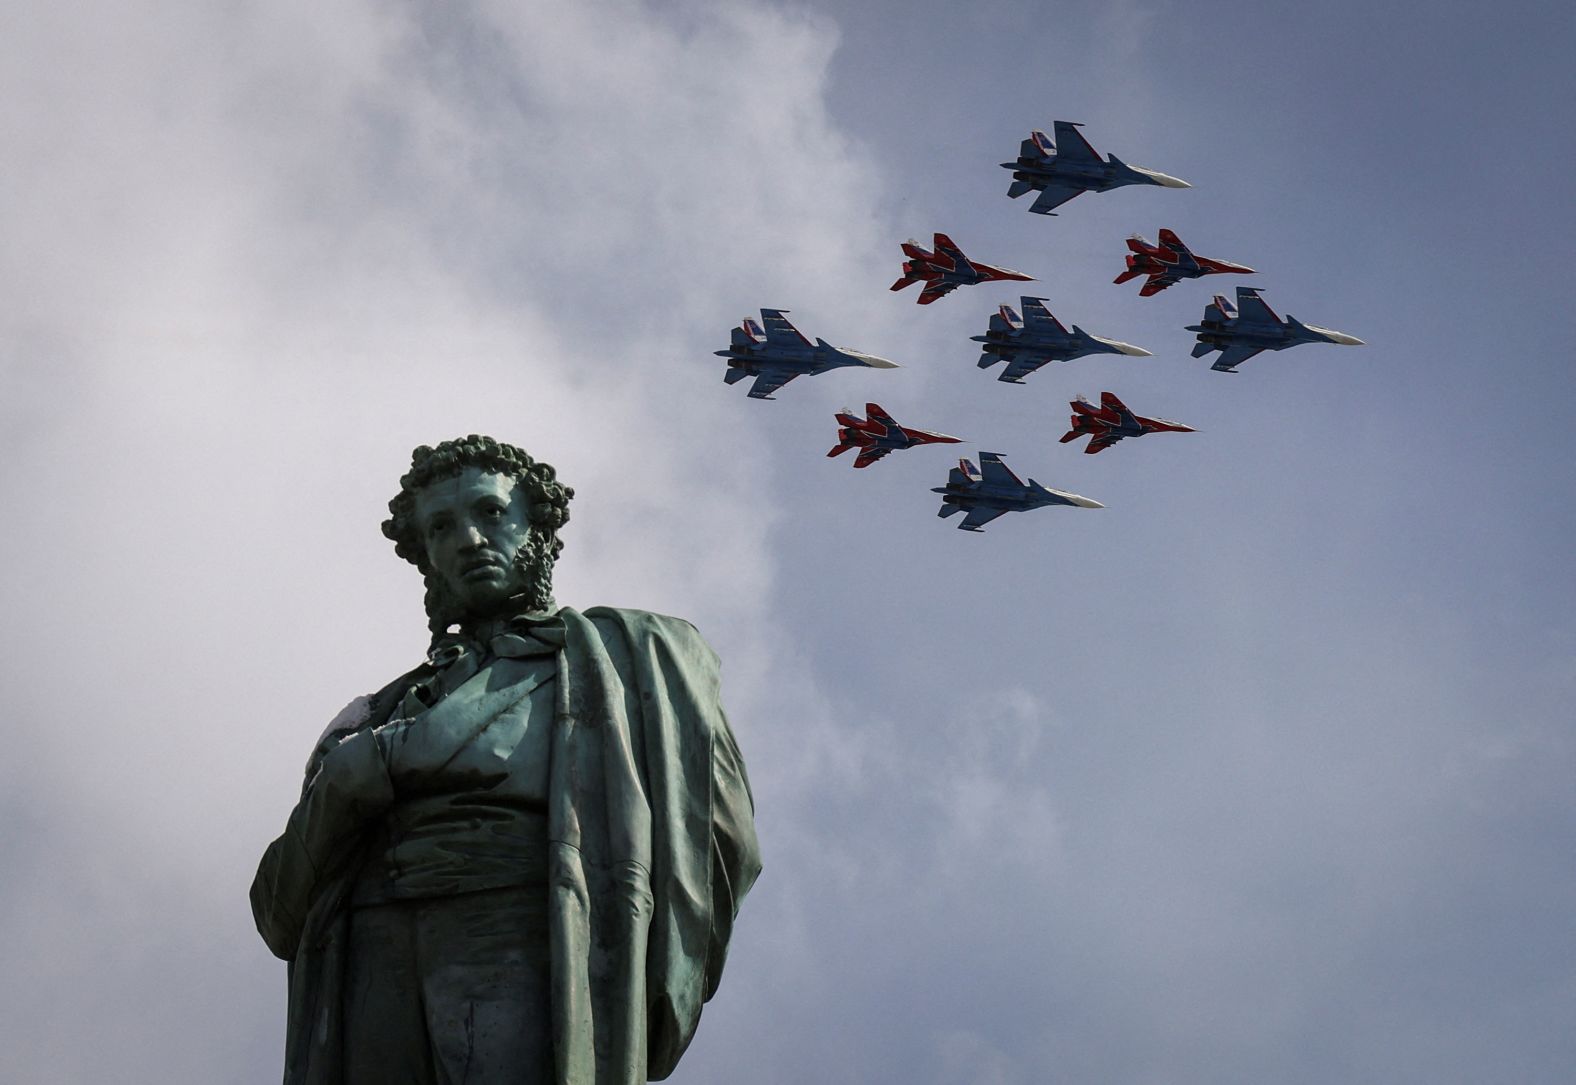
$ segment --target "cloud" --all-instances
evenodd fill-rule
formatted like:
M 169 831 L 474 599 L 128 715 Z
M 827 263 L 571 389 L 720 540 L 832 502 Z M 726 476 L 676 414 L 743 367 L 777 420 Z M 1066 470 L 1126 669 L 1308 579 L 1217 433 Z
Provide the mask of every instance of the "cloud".
M 414 5 L 286 6 L 175 17 L 158 4 L 92 14 L 62 6 L 30 15 L 6 46 L 36 111 L 9 110 L 3 140 L 11 172 L 0 284 L 25 302 L 2 315 L 8 427 L 0 481 L 14 516 L 0 559 L 26 572 L 8 610 L 6 700 L 20 723 L 4 779 L 30 817 L 7 844 L 8 1042 L 14 1070 L 34 1080 L 236 1080 L 236 1052 L 253 1054 L 248 1081 L 274 1078 L 283 1006 L 282 970 L 257 945 L 243 904 L 251 865 L 286 813 L 307 746 L 337 705 L 403 669 L 423 647 L 419 584 L 376 531 L 410 447 L 463 432 L 493 432 L 553 461 L 578 492 L 558 589 L 564 601 L 645 606 L 694 618 L 728 659 L 728 696 L 745 738 L 780 683 L 816 684 L 767 611 L 778 568 L 771 551 L 770 450 L 724 390 L 713 350 L 743 309 L 787 294 L 845 305 L 814 271 L 826 258 L 859 260 L 870 221 L 871 169 L 826 117 L 820 94 L 836 35 L 824 21 L 759 5 L 668 12 L 633 3 L 547 8 L 486 4 L 463 16 Z M 235 987 L 233 997 L 213 999 L 215 968 Z
M 1203 46 L 1213 24 L 1156 4 L 1069 8 L 1048 54 L 1033 5 L 815 7 L 653 3 L 316 6 L 293 1 L 248 9 L 52 4 L 13 21 L 0 50 L 13 92 L 0 99 L 0 381 L 0 555 L 10 575 L 0 634 L 8 739 L 0 887 L 6 1051 L 29 1080 L 274 1080 L 282 1031 L 283 972 L 253 936 L 243 897 L 258 850 L 280 825 L 310 739 L 348 697 L 380 685 L 424 649 L 419 585 L 375 528 L 413 444 L 490 431 L 553 461 L 578 493 L 557 586 L 563 601 L 643 606 L 691 617 L 723 654 L 726 699 L 751 766 L 768 869 L 741 917 L 728 974 L 681 1072 L 687 1081 L 961 1081 L 1104 1081 L 1557 1080 L 1570 1055 L 1570 634 L 1563 434 L 1546 377 L 1560 357 L 1494 323 L 1437 319 L 1441 296 L 1364 251 L 1420 252 L 1463 205 L 1477 215 L 1442 274 L 1494 311 L 1559 308 L 1523 275 L 1510 291 L 1471 278 L 1483 236 L 1519 237 L 1466 175 L 1417 188 L 1412 163 L 1450 160 L 1460 138 L 1404 112 L 1440 45 L 1471 46 L 1480 26 L 1432 20 L 1424 49 L 1368 20 L 1361 102 L 1307 75 L 1349 43 L 1340 17 L 1300 14 L 1290 61 L 1279 14 L 1233 18 L 1250 69 L 1165 66 Z M 1142 302 L 1110 285 L 1124 232 L 1161 225 L 1277 275 L 1276 296 L 1376 343 L 1364 353 L 1264 357 L 1237 383 L 1191 368 L 1177 330 L 1199 312 L 1187 293 Z M 932 308 L 889 293 L 900 237 L 939 226 L 980 257 L 1039 273 L 1059 315 L 1157 352 L 1048 369 L 1023 389 L 982 378 L 964 346 L 1001 295 L 963 292 Z M 875 397 L 904 420 L 1002 449 L 1021 471 L 1109 504 L 1006 518 L 976 538 L 936 522 L 932 487 L 951 452 L 921 449 L 859 473 L 828 460 L 830 408 Z M 1187 177 L 1196 189 L 1087 196 L 1048 222 L 1005 200 L 999 160 L 1031 126 L 1085 119 L 1096 147 Z M 903 361 L 903 370 L 798 381 L 775 405 L 744 401 L 712 356 L 732 322 L 761 305 L 790 307 L 805 330 Z M 1198 425 L 1201 432 L 1090 457 L 1058 454 L 1060 403 L 1106 379 L 1133 404 Z M 1483 336 L 1517 354 L 1518 442 L 1460 441 L 1479 422 Z M 1374 155 L 1360 193 L 1339 180 L 1353 134 L 1406 134 L 1407 155 Z M 1441 83 L 1433 109 L 1482 111 L 1471 78 Z M 1513 205 L 1530 222 L 1560 188 L 1543 172 Z M 1553 70 L 1494 77 L 1502 91 L 1555 86 Z M 1275 110 L 1244 105 L 1245 77 Z

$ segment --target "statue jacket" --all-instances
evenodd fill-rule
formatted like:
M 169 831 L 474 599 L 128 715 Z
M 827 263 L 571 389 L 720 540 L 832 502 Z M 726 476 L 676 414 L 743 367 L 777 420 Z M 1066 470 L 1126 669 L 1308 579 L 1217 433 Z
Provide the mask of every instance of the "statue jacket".
M 557 1085 L 626 1085 L 668 1077 L 693 1035 L 702 1007 L 718 985 L 737 908 L 760 870 L 750 791 L 742 759 L 719 702 L 717 658 L 688 622 L 645 612 L 600 607 L 580 613 L 565 607 L 551 625 L 557 652 L 557 702 L 549 741 L 547 877 L 554 1061 Z M 375 729 L 388 722 L 412 686 L 435 675 L 430 663 L 351 705 L 331 726 L 310 762 L 301 800 L 263 858 L 250 894 L 257 927 L 273 953 L 290 962 L 285 1084 L 334 1085 L 342 1080 L 340 1020 L 349 912 L 346 901 L 366 854 L 371 828 L 396 800 Z M 327 757 L 335 758 L 335 773 L 322 769 Z

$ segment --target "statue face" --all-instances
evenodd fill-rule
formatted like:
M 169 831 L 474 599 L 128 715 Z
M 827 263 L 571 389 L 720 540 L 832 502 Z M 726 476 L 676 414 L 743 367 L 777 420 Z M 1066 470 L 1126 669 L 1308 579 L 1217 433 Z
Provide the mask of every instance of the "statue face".
M 528 503 L 515 478 L 467 466 L 456 476 L 435 481 L 414 494 L 415 520 L 425 546 L 429 565 L 467 617 L 484 616 L 529 587 L 526 570 L 516 559 L 529 537 Z

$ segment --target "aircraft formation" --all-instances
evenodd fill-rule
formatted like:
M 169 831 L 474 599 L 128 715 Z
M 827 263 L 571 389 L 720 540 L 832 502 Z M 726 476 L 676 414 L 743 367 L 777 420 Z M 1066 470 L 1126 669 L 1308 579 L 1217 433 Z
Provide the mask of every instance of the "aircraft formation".
M 1013 172 L 1007 195 L 1014 200 L 1031 191 L 1039 193 L 1027 210 L 1046 216 L 1079 195 L 1135 185 L 1180 189 L 1192 187 L 1178 178 L 1096 153 L 1075 122 L 1056 120 L 1053 140 L 1037 129 L 1022 143 L 1016 160 L 1000 164 Z M 900 368 L 894 361 L 804 336 L 785 316 L 786 310 L 762 308 L 760 323 L 748 317 L 732 330 L 730 347 L 714 352 L 728 361 L 724 379 L 729 385 L 753 376 L 749 398 L 766 399 L 798 376 L 814 376 L 839 368 Z M 1021 296 L 1021 311 L 1001 303 L 984 333 L 970 338 L 981 345 L 977 366 L 984 371 L 1004 362 L 996 380 L 1017 385 L 1046 365 L 1099 354 L 1151 357 L 1149 350 L 1065 324 L 1049 311 L 1045 297 Z M 1259 353 L 1310 343 L 1360 345 L 1363 341 L 1345 333 L 1279 316 L 1263 299 L 1259 288 L 1237 285 L 1234 305 L 1223 295 L 1213 296 L 1199 324 L 1187 326 L 1196 336 L 1193 358 L 1220 352 L 1210 369 L 1228 373 Z M 1101 502 L 1018 477 L 996 452 L 980 452 L 978 466 L 965 457 L 949 473 L 946 484 L 932 489 L 942 497 L 941 518 L 962 514 L 959 529 L 976 532 L 1005 513 L 1058 505 L 1103 509 Z M 973 259 L 945 233 L 936 232 L 930 249 L 912 239 L 901 246 L 905 259 L 892 292 L 922 282 L 917 304 L 929 305 L 961 288 L 998 282 L 1033 281 L 1033 276 Z M 1118 285 L 1143 276 L 1139 297 L 1151 297 L 1186 279 L 1221 274 L 1256 275 L 1254 267 L 1196 254 L 1168 227 L 1154 244 L 1136 233 L 1127 240 L 1126 269 L 1113 280 Z M 877 403 L 869 402 L 863 418 L 846 408 L 836 414 L 838 444 L 826 456 L 858 450 L 852 466 L 863 469 L 893 452 L 933 443 L 960 443 L 961 438 L 901 425 Z M 1080 395 L 1071 401 L 1070 429 L 1058 443 L 1090 438 L 1083 452 L 1094 455 L 1125 439 L 1166 432 L 1196 432 L 1190 425 L 1136 414 L 1113 392 L 1103 391 L 1097 407 Z

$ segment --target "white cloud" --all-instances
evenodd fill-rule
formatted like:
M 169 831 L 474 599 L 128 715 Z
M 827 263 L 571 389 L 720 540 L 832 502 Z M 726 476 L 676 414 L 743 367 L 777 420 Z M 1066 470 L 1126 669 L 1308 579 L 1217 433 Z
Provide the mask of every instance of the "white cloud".
M 1508 235 L 1471 174 L 1420 190 L 1405 172 L 1421 150 L 1448 161 L 1460 133 L 1419 128 L 1408 81 L 1372 64 L 1387 40 L 1375 24 L 1354 52 L 1336 16 L 1302 13 L 1294 56 L 1281 52 L 1274 14 L 1232 13 L 1247 68 L 1175 64 L 1212 36 L 1209 21 L 1159 5 L 1075 5 L 1049 24 L 1032 4 L 847 6 L 838 20 L 765 4 L 306 5 L 247 8 L 51 4 L 12 21 L 0 48 L 9 93 L 0 96 L 0 488 L 7 517 L 0 701 L 8 715 L 0 958 L 8 1062 L 40 1081 L 274 1079 L 283 1006 L 282 971 L 254 939 L 243 900 L 256 852 L 282 821 L 308 741 L 346 698 L 381 683 L 423 648 L 419 586 L 375 528 L 412 444 L 487 430 L 551 459 L 579 492 L 558 587 L 565 602 L 642 605 L 692 617 L 723 653 L 727 699 L 752 766 L 768 869 L 742 918 L 728 980 L 681 1072 L 686 1079 L 754 1082 L 1011 1079 L 1158 1081 L 1492 1080 L 1512 1050 L 1516 1080 L 1564 1080 L 1547 1068 L 1569 1053 L 1569 664 L 1568 503 L 1550 471 L 1570 458 L 1534 425 L 1510 442 L 1461 442 L 1482 361 L 1394 263 L 1353 259 L 1378 235 L 1401 254 L 1472 206 L 1459 246 Z M 1388 344 L 1358 357 L 1275 357 L 1234 383 L 1189 366 L 1177 328 L 1198 313 L 1188 294 L 1141 301 L 1111 285 L 1123 232 L 1166 224 L 1266 268 L 1309 313 Z M 987 258 L 1039 273 L 1062 316 L 1156 349 L 1155 359 L 1075 362 L 1011 390 L 978 374 L 963 343 L 1002 294 L 964 293 L 932 308 L 887 293 L 902 233 L 942 226 Z M 870 390 L 905 421 L 966 436 L 1111 508 L 1006 518 L 977 539 L 937 523 L 929 487 L 949 455 L 893 457 L 867 473 L 820 461 L 832 408 Z M 1198 188 L 1086 197 L 1049 222 L 1004 199 L 995 143 L 1062 116 L 1088 120 L 1096 147 L 1188 177 Z M 788 306 L 806 330 L 904 361 L 896 373 L 797 382 L 778 404 L 746 402 L 711 355 L 732 322 L 759 305 Z M 1063 398 L 1107 377 L 1141 386 L 1132 403 L 1200 425 L 1198 436 L 1086 458 L 1053 446 Z M 1332 186 L 1354 131 L 1410 150 L 1372 158 L 1362 202 Z M 1517 408 L 1557 426 L 1543 352 L 1520 349 Z M 1375 78 L 1359 106 L 1313 78 L 1324 42 Z M 1476 30 L 1435 19 L 1428 40 L 1461 46 Z M 1440 85 L 1438 111 L 1473 94 L 1459 78 Z M 1464 285 L 1477 265 L 1465 247 L 1445 280 Z M 1246 103 L 1243 79 L 1265 83 L 1269 114 Z M 1401 68 L 1437 54 L 1407 44 Z
M 233 1046 L 278 1033 L 283 971 L 254 942 L 244 904 L 251 863 L 286 814 L 306 747 L 338 704 L 406 667 L 423 646 L 419 583 L 376 530 L 411 446 L 466 432 L 493 432 L 553 461 L 578 493 L 558 588 L 564 602 L 648 606 L 692 617 L 724 652 L 730 702 L 744 735 L 770 722 L 772 691 L 791 681 L 814 703 L 814 681 L 765 610 L 778 568 L 768 546 L 770 456 L 710 354 L 745 308 L 793 295 L 839 306 L 838 290 L 811 274 L 827 257 L 858 259 L 870 218 L 871 172 L 825 117 L 821 89 L 835 37 L 827 23 L 754 5 L 669 16 L 639 3 L 553 7 L 497 4 L 463 16 L 418 7 L 281 5 L 242 14 L 40 9 L 7 41 L 8 65 L 24 74 L 31 112 L 11 98 L 2 133 L 9 172 L 0 287 L 26 303 L 0 315 L 11 427 L 0 477 L 13 518 L 0 557 L 23 571 L 6 618 L 7 701 L 21 724 L 5 776 L 47 815 L 9 851 L 7 1044 L 13 1069 L 35 1080 L 155 1079 L 162 1051 L 181 1043 L 185 1080 L 234 1079 Z M 247 1034 L 220 1026 L 223 1004 L 200 1005 L 205 964 L 175 945 L 247 947 L 223 963 L 258 1013 Z M 39 1027 L 64 1001 L 101 1028 L 126 1028 L 152 992 L 172 1006 L 139 1041 L 80 1048 L 75 1029 Z M 265 1061 L 247 1079 L 274 1077 Z

